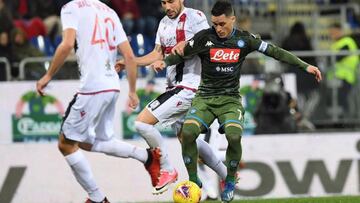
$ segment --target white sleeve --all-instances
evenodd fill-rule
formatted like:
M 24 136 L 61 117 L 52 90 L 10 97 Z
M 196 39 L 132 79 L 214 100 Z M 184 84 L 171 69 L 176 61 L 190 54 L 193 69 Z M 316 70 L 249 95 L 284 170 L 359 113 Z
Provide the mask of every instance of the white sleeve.
M 207 29 L 210 27 L 208 23 L 207 19 L 204 13 L 200 11 L 196 10 L 196 13 L 193 14 L 192 22 L 192 29 L 194 32 L 194 34 L 202 30 Z
M 119 18 L 116 15 L 115 20 L 115 42 L 116 46 L 122 43 L 123 42 L 128 40 L 127 36 L 123 28 L 122 23 L 121 23 Z
M 162 24 L 160 21 L 156 35 L 155 43 L 156 45 L 160 45 L 161 46 L 160 34 L 160 30 L 164 28 L 162 28 Z
M 74 5 L 76 5 L 71 3 L 71 2 L 62 7 L 61 12 L 61 19 L 63 30 L 70 28 L 77 30 L 78 30 L 78 27 L 79 19 L 77 15 L 77 11 L 78 11 Z

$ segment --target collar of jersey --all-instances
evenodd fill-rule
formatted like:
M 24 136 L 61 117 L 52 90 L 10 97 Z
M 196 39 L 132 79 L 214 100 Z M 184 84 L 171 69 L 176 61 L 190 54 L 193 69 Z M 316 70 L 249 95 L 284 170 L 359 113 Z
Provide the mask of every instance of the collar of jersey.
M 186 9 L 188 8 L 186 7 L 184 7 L 183 11 L 174 19 L 170 19 L 169 17 L 169 19 L 173 21 L 178 21 L 182 14 L 184 14 Z

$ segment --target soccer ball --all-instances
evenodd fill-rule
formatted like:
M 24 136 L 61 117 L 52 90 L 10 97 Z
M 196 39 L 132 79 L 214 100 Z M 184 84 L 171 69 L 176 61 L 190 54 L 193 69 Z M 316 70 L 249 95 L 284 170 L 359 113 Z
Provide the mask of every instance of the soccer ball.
M 201 199 L 201 190 L 198 186 L 198 185 L 193 182 L 189 181 L 184 181 L 178 184 L 177 184 L 173 193 L 173 199 L 174 203 L 199 203 Z

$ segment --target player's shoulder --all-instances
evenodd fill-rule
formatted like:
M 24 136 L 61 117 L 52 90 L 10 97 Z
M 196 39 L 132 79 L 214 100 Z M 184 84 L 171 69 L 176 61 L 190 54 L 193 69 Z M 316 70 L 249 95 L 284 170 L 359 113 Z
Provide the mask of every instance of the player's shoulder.
M 76 5 L 77 0 L 72 0 L 74 1 L 70 1 L 62 6 L 61 10 L 62 8 L 62 10 L 72 8 Z
M 208 40 L 214 37 L 213 35 L 212 28 L 207 28 L 209 29 L 204 29 L 195 34 L 195 38 L 199 41 L 200 39 L 201 41 Z
M 236 33 L 237 36 L 248 38 L 251 39 L 261 39 L 260 35 L 259 34 L 255 34 L 245 30 L 238 30 L 237 28 Z
M 190 18 L 188 19 L 195 20 L 201 20 L 206 19 L 206 18 L 205 14 L 201 11 L 196 9 L 191 8 L 187 8 L 186 6 L 185 11 L 186 15 Z

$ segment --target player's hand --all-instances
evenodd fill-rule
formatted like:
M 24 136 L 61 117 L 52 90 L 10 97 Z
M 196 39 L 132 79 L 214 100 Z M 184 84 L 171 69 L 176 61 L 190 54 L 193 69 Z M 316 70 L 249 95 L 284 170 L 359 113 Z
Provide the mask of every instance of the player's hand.
M 133 109 L 134 109 L 138 106 L 139 102 L 139 99 L 136 93 L 134 92 L 129 92 L 129 107 Z
M 118 71 L 118 73 L 125 69 L 125 62 L 122 58 L 121 60 L 118 60 L 115 65 L 115 69 L 117 73 Z
M 316 66 L 309 65 L 306 69 L 307 72 L 314 75 L 316 80 L 319 82 L 322 80 L 321 72 L 320 72 L 319 68 L 315 67 Z
M 150 65 L 151 68 L 154 69 L 155 72 L 157 73 L 157 72 L 162 70 L 164 69 L 166 65 L 164 61 L 162 60 L 158 60 L 156 61 L 151 64 Z
M 171 52 L 173 55 L 178 54 L 182 56 L 184 55 L 184 49 L 187 43 L 187 41 L 182 41 L 180 42 L 175 46 L 172 48 Z
M 50 81 L 51 80 L 51 76 L 47 74 L 45 74 L 41 79 L 37 81 L 36 86 L 37 91 L 39 95 L 44 96 L 45 94 L 44 89 Z

